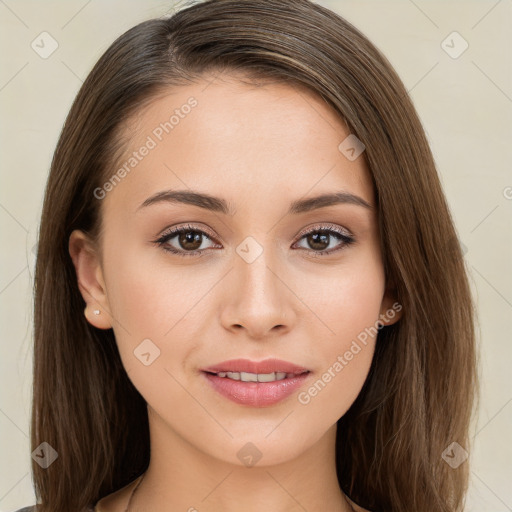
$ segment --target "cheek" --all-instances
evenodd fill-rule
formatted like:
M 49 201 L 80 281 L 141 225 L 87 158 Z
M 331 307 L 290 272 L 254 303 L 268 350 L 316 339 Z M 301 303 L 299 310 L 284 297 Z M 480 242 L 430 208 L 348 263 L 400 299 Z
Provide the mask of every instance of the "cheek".
M 193 326 L 197 319 L 194 305 L 207 290 L 209 285 L 192 278 L 178 266 L 171 266 L 156 260 L 153 255 L 156 251 L 157 250 L 130 248 L 125 251 L 119 250 L 105 250 L 105 272 L 109 303 L 114 321 L 113 329 L 123 365 L 131 381 L 149 403 L 160 403 L 163 408 L 183 406 L 186 410 L 186 397 L 180 391 L 179 387 L 172 378 L 181 362 L 186 360 L 190 351 L 194 349 L 194 343 L 189 343 L 194 337 L 186 330 Z M 168 396 L 173 396 L 172 401 L 168 401 Z M 122 258 L 115 257 L 118 254 L 123 254 Z
M 317 273 L 314 279 L 303 280 L 301 286 L 301 297 L 318 318 L 318 335 L 312 349 L 317 356 L 320 352 L 323 365 L 317 372 L 316 378 L 309 387 L 302 391 L 297 397 L 299 404 L 308 411 L 309 418 L 323 417 L 323 421 L 334 423 L 347 411 L 357 397 L 367 377 L 373 357 L 377 335 L 377 325 L 385 286 L 383 268 L 373 254 L 366 258 L 361 257 L 358 263 L 335 269 L 331 267 L 328 274 L 322 276 Z
M 317 373 L 316 378 L 311 381 L 309 386 L 299 392 L 297 396 L 298 403 L 308 421 L 312 423 L 320 423 L 326 426 L 332 425 L 347 412 L 359 394 L 368 374 L 374 352 L 375 344 L 374 340 L 363 343 L 356 339 L 339 345 L 337 350 L 332 351 L 323 370 Z
M 181 265 L 176 259 L 170 260 L 156 248 L 140 247 L 128 247 L 121 249 L 122 240 L 112 239 L 110 246 L 105 248 L 104 265 L 109 304 L 114 321 L 114 333 L 124 367 L 136 386 L 143 395 L 151 396 L 162 383 L 173 382 L 168 372 L 181 373 L 182 367 L 197 348 L 204 335 L 204 320 L 208 307 L 208 293 L 218 280 L 218 275 L 204 267 L 204 271 Z
M 180 265 L 168 263 L 156 249 L 145 248 L 131 248 L 124 252 L 116 251 L 124 256 L 119 260 L 113 251 L 106 251 L 105 274 L 108 278 L 107 283 L 109 305 L 114 318 L 119 327 L 123 326 L 133 337 L 153 337 L 158 340 L 163 337 L 186 315 L 192 313 L 191 309 L 208 288 L 209 281 L 195 272 Z
M 322 367 L 318 368 L 315 377 L 311 384 L 297 395 L 298 404 L 308 413 L 304 416 L 315 422 L 318 417 L 327 425 L 335 423 L 350 407 L 357 398 L 368 375 L 374 353 L 377 336 L 377 322 L 382 298 L 379 274 L 370 273 L 360 279 L 356 276 L 335 281 L 336 291 L 331 292 L 328 301 L 322 301 L 318 306 L 319 315 L 330 331 L 328 335 L 320 337 L 314 347 L 314 351 L 317 355 L 321 352 Z M 366 286 L 361 285 L 370 278 Z
M 378 320 L 385 287 L 385 281 L 383 268 L 379 260 L 372 253 L 356 254 L 341 265 L 319 268 L 312 272 L 304 272 L 297 284 L 298 295 L 307 307 L 316 318 L 318 325 L 318 331 L 330 346 L 341 348 L 344 343 L 355 337 L 368 326 L 373 325 Z

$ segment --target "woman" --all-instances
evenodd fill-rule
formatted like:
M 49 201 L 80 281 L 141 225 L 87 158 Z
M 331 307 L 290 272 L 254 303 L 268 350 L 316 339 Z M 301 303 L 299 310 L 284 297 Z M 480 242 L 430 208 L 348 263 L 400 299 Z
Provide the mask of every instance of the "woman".
M 164 511 L 299 510 L 424 512 L 461 512 L 468 481 L 469 426 L 476 389 L 474 312 L 460 246 L 424 132 L 404 87 L 386 59 L 360 32 L 332 11 L 305 0 L 211 0 L 183 9 L 172 17 L 143 22 L 119 37 L 99 60 L 81 88 L 67 118 L 53 160 L 42 213 L 35 282 L 35 363 L 32 426 L 33 472 L 39 511 Z

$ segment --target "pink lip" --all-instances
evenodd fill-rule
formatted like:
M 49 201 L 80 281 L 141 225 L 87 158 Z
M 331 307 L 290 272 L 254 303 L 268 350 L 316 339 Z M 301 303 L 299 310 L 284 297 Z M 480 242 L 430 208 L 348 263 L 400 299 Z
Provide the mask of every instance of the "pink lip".
M 239 359 L 225 362 L 203 369 L 203 374 L 214 389 L 222 395 L 236 403 L 256 407 L 263 407 L 275 404 L 289 396 L 304 384 L 310 373 L 307 369 L 288 362 L 275 359 L 270 359 L 259 362 Z M 297 375 L 279 381 L 269 382 L 246 382 L 233 380 L 215 375 L 213 373 L 228 372 L 245 372 L 261 374 L 266 373 L 281 372 Z
M 258 362 L 245 359 L 235 359 L 222 362 L 212 366 L 202 369 L 202 371 L 214 373 L 231 371 L 232 372 L 243 372 L 264 374 L 267 373 L 280 372 L 300 374 L 308 371 L 308 369 L 283 360 L 275 359 L 268 359 Z

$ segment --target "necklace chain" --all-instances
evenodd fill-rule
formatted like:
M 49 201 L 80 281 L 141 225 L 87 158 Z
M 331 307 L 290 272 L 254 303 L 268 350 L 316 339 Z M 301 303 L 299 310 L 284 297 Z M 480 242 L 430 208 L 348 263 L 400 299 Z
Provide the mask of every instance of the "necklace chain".
M 127 506 L 124 512 L 129 512 L 130 506 L 134 495 L 141 483 L 144 478 L 145 474 L 144 472 L 143 474 L 139 481 L 132 491 L 129 498 Z M 352 505 L 348 500 L 348 499 L 344 493 L 345 500 L 350 507 L 351 511 L 355 512 L 355 510 Z

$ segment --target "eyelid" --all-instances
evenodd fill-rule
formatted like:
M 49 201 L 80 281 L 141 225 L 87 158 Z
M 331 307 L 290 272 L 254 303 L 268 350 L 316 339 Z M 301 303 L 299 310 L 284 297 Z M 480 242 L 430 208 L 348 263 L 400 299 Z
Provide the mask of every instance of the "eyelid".
M 216 240 L 216 237 L 210 229 L 199 224 L 195 225 L 192 223 L 186 223 L 186 224 L 168 227 L 158 235 L 157 240 L 166 237 L 166 236 L 175 232 L 179 230 L 179 231 L 187 229 L 193 231 L 204 232 L 211 240 Z
M 311 232 L 326 230 L 332 230 L 341 234 L 347 237 L 353 238 L 353 234 L 350 231 L 335 224 L 328 223 L 324 223 L 314 223 L 307 227 L 302 229 L 297 236 L 299 239 Z

